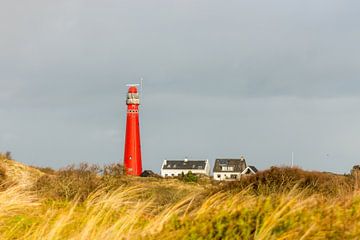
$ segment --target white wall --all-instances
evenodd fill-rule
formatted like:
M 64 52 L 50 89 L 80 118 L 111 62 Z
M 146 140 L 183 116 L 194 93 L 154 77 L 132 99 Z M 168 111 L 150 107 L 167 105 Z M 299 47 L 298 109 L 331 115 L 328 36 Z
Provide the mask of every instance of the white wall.
M 220 180 L 218 181 L 225 180 L 240 180 L 241 176 L 241 173 L 237 172 L 239 173 L 229 172 L 216 172 L 212 173 L 214 174 L 214 180 Z M 231 176 L 232 175 L 236 175 L 236 179 L 232 179 Z

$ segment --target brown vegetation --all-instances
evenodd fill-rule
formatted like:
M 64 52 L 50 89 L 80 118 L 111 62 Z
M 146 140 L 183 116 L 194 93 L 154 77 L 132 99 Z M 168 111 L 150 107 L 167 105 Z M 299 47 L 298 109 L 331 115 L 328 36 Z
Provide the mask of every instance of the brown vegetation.
M 0 160 L 12 160 L 12 157 L 11 152 L 7 152 L 3 153 L 0 152 Z
M 360 234 L 360 196 L 354 187 L 354 176 L 305 171 L 294 168 L 273 168 L 245 178 L 238 182 L 214 182 L 204 178 L 194 180 L 189 176 L 178 179 L 169 179 L 130 177 L 124 175 L 122 166 L 116 165 L 101 167 L 81 163 L 80 167 L 71 166 L 55 171 L 44 170 L 41 176 L 29 186 L 33 191 L 16 185 L 0 192 L 0 239 L 215 239 L 356 239 Z M 24 166 L 18 171 L 12 170 L 11 174 L 26 170 L 38 172 Z M 20 165 L 15 164 L 4 169 L 10 169 Z
M 65 168 L 58 171 L 53 174 L 47 174 L 39 178 L 35 184 L 35 188 L 42 196 L 46 196 L 48 198 L 69 200 L 77 197 L 83 200 L 92 192 L 99 186 L 99 178 L 97 174 L 97 167 L 86 164 L 81 164 L 78 169 L 74 166 L 70 166 Z
M 354 190 L 354 178 L 349 175 L 339 175 L 331 173 L 315 172 L 305 171 L 299 168 L 292 168 L 286 167 L 282 168 L 278 167 L 271 167 L 270 169 L 245 177 L 240 181 L 235 182 L 223 183 L 218 186 L 217 190 L 240 191 L 247 189 L 258 195 L 261 194 L 270 194 L 282 192 L 287 192 L 296 187 L 297 189 L 305 191 L 310 194 L 314 193 L 329 196 L 337 196 L 350 193 Z
M 0 163 L 0 186 L 6 179 L 6 172 L 5 168 L 1 162 Z
M 30 167 L 8 158 L 9 156 L 11 159 L 11 155 L 9 153 L 5 154 L 0 154 L 0 163 L 2 170 L 3 174 L 6 178 L 5 185 L 11 185 L 15 184 L 20 185 L 24 188 L 26 188 L 31 185 L 40 177 L 45 174 L 40 171 L 34 168 Z

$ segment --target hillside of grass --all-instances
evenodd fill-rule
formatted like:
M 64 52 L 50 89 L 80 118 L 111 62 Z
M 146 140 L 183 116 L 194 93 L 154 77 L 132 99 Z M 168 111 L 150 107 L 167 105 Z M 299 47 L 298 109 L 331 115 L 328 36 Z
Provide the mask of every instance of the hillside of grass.
M 359 239 L 360 233 L 360 196 L 355 179 L 350 175 L 339 175 L 317 172 L 310 172 L 292 168 L 273 168 L 245 178 L 238 182 L 214 182 L 209 179 L 201 178 L 191 182 L 180 179 L 172 179 L 129 177 L 123 175 L 121 166 L 116 165 L 101 167 L 84 164 L 57 170 L 28 167 L 9 159 L 0 159 L 0 180 L 3 187 L 0 193 L 0 239 Z M 22 176 L 27 177 L 26 181 L 20 180 Z M 29 170 L 30 174 L 20 173 Z

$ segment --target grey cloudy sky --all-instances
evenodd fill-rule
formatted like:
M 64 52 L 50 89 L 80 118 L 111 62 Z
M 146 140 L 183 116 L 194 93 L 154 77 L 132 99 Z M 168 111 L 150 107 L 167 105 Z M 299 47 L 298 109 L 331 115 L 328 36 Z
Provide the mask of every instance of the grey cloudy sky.
M 291 151 L 295 152 L 295 163 L 303 168 L 344 173 L 360 161 L 360 80 L 360 1 L 332 0 L 276 0 L 272 1 L 168 0 L 159 1 L 87 0 L 0 0 L 0 151 L 11 151 L 17 160 L 34 165 L 59 167 L 84 161 L 101 164 L 122 161 L 124 137 L 126 83 L 138 81 L 141 76 L 145 79 L 141 119 L 144 168 L 158 171 L 163 158 L 206 158 L 246 156 L 249 163 L 263 169 L 276 165 L 291 164 Z

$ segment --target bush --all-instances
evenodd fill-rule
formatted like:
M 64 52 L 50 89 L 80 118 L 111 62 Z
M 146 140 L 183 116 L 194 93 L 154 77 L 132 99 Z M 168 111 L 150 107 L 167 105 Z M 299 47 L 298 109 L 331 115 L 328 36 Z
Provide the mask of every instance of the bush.
M 3 153 L 0 152 L 0 159 L 3 160 L 12 160 L 12 157 L 11 152 L 7 151 L 9 152 Z
M 186 174 L 185 175 L 182 171 L 182 175 L 178 178 L 181 180 L 185 182 L 198 182 L 198 176 L 194 174 L 190 171 Z
M 49 198 L 70 200 L 77 198 L 81 201 L 85 199 L 92 192 L 100 186 L 101 181 L 98 175 L 99 167 L 95 165 L 90 165 L 85 163 L 81 163 L 77 169 L 74 165 L 72 165 L 58 171 L 53 175 L 44 175 L 37 181 L 35 185 L 35 189 L 42 195 Z
M 119 177 L 125 175 L 125 171 L 124 167 L 120 164 L 111 164 L 109 165 L 105 165 L 102 171 L 103 172 L 103 176 L 112 177 Z
M 39 194 L 47 198 L 56 199 L 71 200 L 77 198 L 82 202 L 91 193 L 100 187 L 113 188 L 126 184 L 126 180 L 124 177 L 124 169 L 122 165 L 116 164 L 106 165 L 102 168 L 96 165 L 91 165 L 83 163 L 77 167 L 73 165 L 67 167 L 56 171 L 50 168 L 36 168 L 47 174 L 38 179 L 35 185 L 35 188 Z
M 257 194 L 269 194 L 283 192 L 287 192 L 296 187 L 299 189 L 308 191 L 308 192 L 334 196 L 353 191 L 354 187 L 354 181 L 352 177 L 348 176 L 338 175 L 330 173 L 314 172 L 304 171 L 298 168 L 287 168 L 271 167 L 270 169 L 262 172 L 258 172 L 257 174 L 243 177 L 241 181 L 225 183 L 224 186 L 220 186 L 220 189 L 224 190 L 237 191 L 248 188 Z
M 126 180 L 124 179 L 125 173 L 125 169 L 122 165 L 118 164 L 112 164 L 108 165 L 105 165 L 101 172 L 102 172 L 101 180 L 101 184 L 105 187 L 110 188 L 115 188 L 120 186 L 124 184 L 126 184 Z

